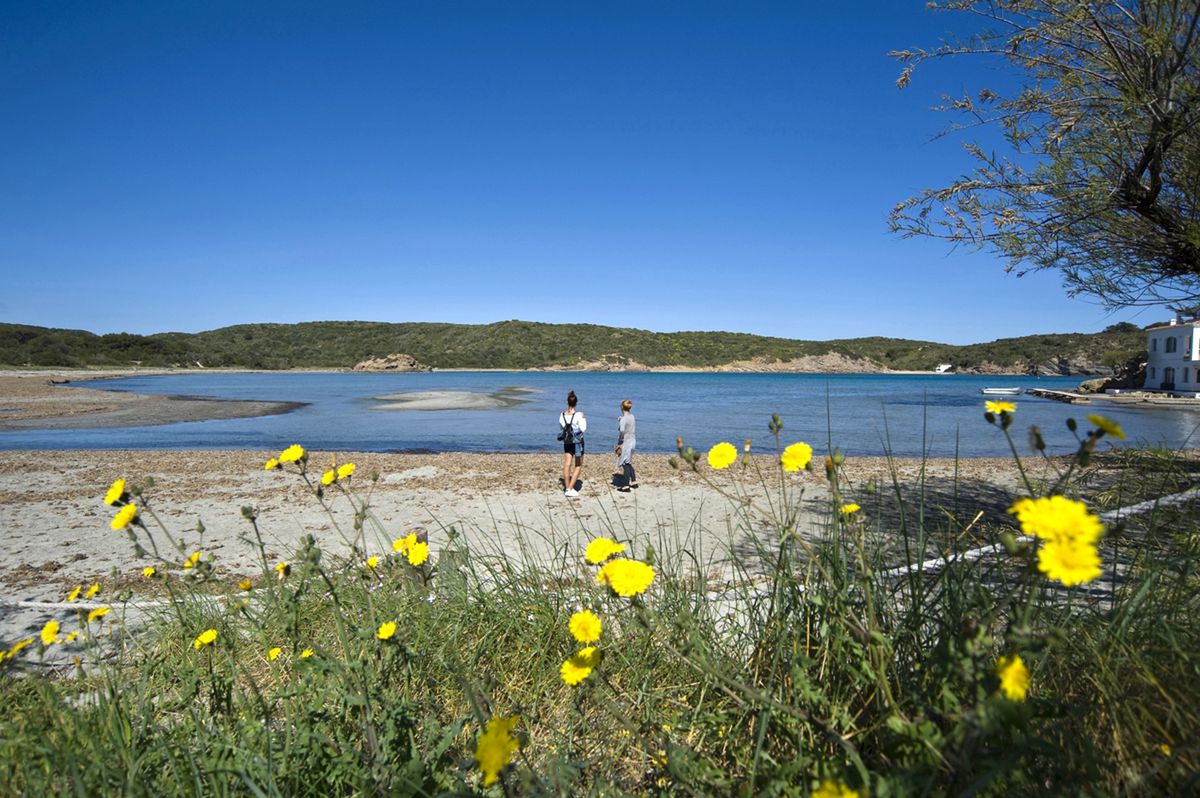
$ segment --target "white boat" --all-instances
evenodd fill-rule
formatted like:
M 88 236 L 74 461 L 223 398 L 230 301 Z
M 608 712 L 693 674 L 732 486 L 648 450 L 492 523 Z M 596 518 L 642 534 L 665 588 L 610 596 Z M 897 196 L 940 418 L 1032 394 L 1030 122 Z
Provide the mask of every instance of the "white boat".
M 1019 387 L 986 387 L 981 389 L 982 395 L 1003 396 L 1011 396 L 1020 395 L 1022 389 Z

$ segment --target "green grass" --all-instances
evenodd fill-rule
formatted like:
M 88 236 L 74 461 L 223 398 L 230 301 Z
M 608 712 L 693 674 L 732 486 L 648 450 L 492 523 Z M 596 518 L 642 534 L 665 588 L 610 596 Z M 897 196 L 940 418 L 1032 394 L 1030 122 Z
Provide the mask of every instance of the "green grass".
M 252 595 L 220 585 L 220 564 L 210 561 L 161 585 L 179 600 L 145 619 L 121 644 L 97 640 L 85 646 L 81 668 L 60 673 L 24 672 L 37 645 L 8 660 L 0 684 L 0 762 L 9 795 L 430 795 L 477 794 L 594 795 L 807 795 L 827 779 L 871 795 L 1183 794 L 1196 789 L 1200 762 L 1200 503 L 1156 510 L 1108 530 L 1099 547 L 1122 560 L 1122 578 L 1066 589 L 1039 574 L 1030 545 L 895 578 L 881 575 L 889 566 L 938 554 L 961 535 L 970 515 L 930 514 L 896 529 L 842 465 L 831 461 L 823 471 L 835 498 L 816 536 L 799 536 L 800 497 L 794 478 L 747 460 L 718 473 L 684 450 L 679 466 L 724 499 L 742 503 L 750 485 L 771 485 L 771 535 L 757 535 L 734 556 L 610 530 L 658 572 L 646 594 L 624 599 L 598 583 L 582 552 L 560 547 L 538 561 L 520 552 L 472 552 L 452 538 L 433 561 L 414 568 L 401 553 L 389 555 L 373 573 L 363 566 L 364 551 L 389 551 L 394 530 L 381 529 L 355 489 L 327 488 L 319 497 L 358 552 L 341 561 L 314 540 L 295 553 L 285 581 L 266 560 Z M 1149 497 L 1193 484 L 1196 461 L 1169 452 L 1134 450 L 1092 458 L 1098 437 L 1087 437 L 1063 490 L 1089 498 Z M 472 753 L 487 718 L 514 716 L 521 749 L 493 787 L 483 787 Z M 567 631 L 568 619 L 583 605 L 604 619 L 600 666 L 576 688 L 562 683 L 559 666 L 579 648 Z M 1010 700 L 998 692 L 997 658 L 1018 652 L 1033 673 L 1027 700 Z M 985 521 L 971 533 L 992 543 L 1013 529 Z M 219 631 L 215 645 L 195 650 L 194 637 L 208 627 Z M 395 638 L 380 642 L 374 634 L 384 620 L 399 624 Z M 864 504 L 858 515 L 837 513 L 843 494 Z M 160 532 L 147 509 L 138 539 Z M 150 490 L 135 500 L 151 508 Z

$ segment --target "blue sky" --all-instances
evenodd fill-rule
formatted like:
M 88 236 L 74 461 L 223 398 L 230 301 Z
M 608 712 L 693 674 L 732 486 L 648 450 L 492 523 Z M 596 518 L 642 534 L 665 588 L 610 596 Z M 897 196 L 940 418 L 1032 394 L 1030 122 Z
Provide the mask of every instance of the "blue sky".
M 928 109 L 943 91 L 975 90 L 999 78 L 985 66 L 961 61 L 918 72 L 911 87 L 899 92 L 889 50 L 935 44 L 942 33 L 967 21 L 925 11 L 923 0 L 845 4 L 734 2 L 501 3 L 436 0 L 429 2 L 6 3 L 0 35 L 0 275 L 0 320 L 104 332 L 198 331 L 236 323 L 340 320 L 488 322 L 513 318 L 672 330 L 720 329 L 810 339 L 881 335 L 962 343 L 1030 333 L 1098 330 L 1119 320 L 1147 324 L 1164 313 L 1106 312 L 1095 304 L 1067 297 L 1056 274 L 1010 277 L 992 255 L 950 251 L 940 242 L 898 239 L 885 229 L 888 209 L 921 188 L 943 184 L 967 168 L 958 141 L 929 139 L 946 120 Z

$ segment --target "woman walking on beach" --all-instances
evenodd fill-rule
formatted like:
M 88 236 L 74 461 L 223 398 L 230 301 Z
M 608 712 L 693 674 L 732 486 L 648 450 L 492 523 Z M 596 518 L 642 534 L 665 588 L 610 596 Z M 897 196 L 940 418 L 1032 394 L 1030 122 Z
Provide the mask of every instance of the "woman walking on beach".
M 575 487 L 581 475 L 584 453 L 584 434 L 586 430 L 586 419 L 583 412 L 577 410 L 577 396 L 572 390 L 567 397 L 567 408 L 560 415 L 559 423 L 561 430 L 559 437 L 563 442 L 563 477 L 564 495 L 576 498 L 579 494 Z
M 618 439 L 615 449 L 617 457 L 616 465 L 623 470 L 625 483 L 617 489 L 622 492 L 628 492 L 633 488 L 637 488 L 638 484 L 632 461 L 632 457 L 636 444 L 635 432 L 636 428 L 635 418 L 631 411 L 632 407 L 632 401 L 628 399 L 621 401 L 621 414 L 618 420 Z

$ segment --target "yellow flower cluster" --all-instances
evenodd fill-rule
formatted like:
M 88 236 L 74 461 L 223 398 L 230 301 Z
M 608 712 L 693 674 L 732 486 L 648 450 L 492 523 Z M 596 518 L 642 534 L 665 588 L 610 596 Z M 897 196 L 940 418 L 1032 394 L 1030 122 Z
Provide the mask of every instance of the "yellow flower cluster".
M 569 629 L 573 637 L 580 643 L 593 643 L 599 640 L 602 629 L 602 620 L 589 610 L 586 609 L 573 614 L 569 621 Z
M 386 641 L 390 639 L 394 636 L 397 629 L 397 624 L 392 621 L 388 621 L 381 624 L 376 632 L 376 638 L 382 641 Z
M 511 762 L 512 756 L 519 748 L 519 744 L 512 732 L 519 720 L 519 716 L 513 716 L 508 718 L 494 717 L 489 720 L 485 729 L 477 742 L 474 758 L 483 775 L 483 786 L 490 786 L 495 783 L 501 770 Z
M 1106 434 L 1121 440 L 1126 440 L 1126 435 L 1122 428 L 1118 423 L 1098 414 L 1088 414 L 1087 419 L 1101 431 Z
M 122 477 L 113 482 L 104 499 L 104 503 L 110 506 L 114 506 L 125 501 L 127 495 L 126 490 L 126 482 Z
M 1046 498 L 1020 499 L 1012 505 L 1009 512 L 1015 515 L 1024 533 L 1039 538 L 1038 567 L 1049 578 L 1070 586 L 1091 582 L 1101 574 L 1100 559 L 1096 544 L 1104 529 L 1100 519 L 1088 511 L 1085 503 L 1060 496 Z
M 649 565 L 639 561 L 622 558 L 618 558 L 610 561 L 602 567 L 597 575 L 597 582 L 609 585 L 618 595 L 628 598 L 642 593 L 649 587 L 655 577 L 655 570 Z
M 195 568 L 199 563 L 202 556 L 202 551 L 198 550 L 192 553 L 184 562 L 182 566 L 184 570 L 189 570 Z
M 328 486 L 335 482 L 349 479 L 353 474 L 356 466 L 352 463 L 348 463 L 338 467 L 332 468 L 326 471 L 322 476 L 321 481 L 322 485 Z
M 429 552 L 428 543 L 419 541 L 415 533 L 411 533 L 404 537 L 394 540 L 392 546 L 394 551 L 405 554 L 408 561 L 413 567 L 418 567 L 428 560 Z
M 611 539 L 605 537 L 601 537 L 593 540 L 589 543 L 585 551 L 585 557 L 589 563 L 596 565 L 602 563 L 609 558 L 626 550 L 626 546 Z
M 812 460 L 813 449 L 809 444 L 802 442 L 797 442 L 785 448 L 780 458 L 783 469 L 788 472 L 794 472 L 806 468 Z
M 213 644 L 216 640 L 218 636 L 218 632 L 214 629 L 210 628 L 200 633 L 193 641 L 193 648 L 198 651 Z
M 136 521 L 138 513 L 137 506 L 131 503 L 123 506 L 112 520 L 110 526 L 113 531 L 120 531 L 128 527 Z
M 1029 671 L 1019 654 L 1013 654 L 1001 658 L 997 663 L 996 669 L 1001 691 L 1008 699 L 1015 701 L 1024 701 L 1030 687 L 1030 675 Z
M 727 442 L 722 442 L 713 446 L 709 451 L 707 455 L 707 461 L 711 467 L 718 470 L 727 468 L 737 460 L 738 454 L 737 449 L 731 444 Z
M 567 685 L 574 686 L 586 679 L 598 665 L 600 660 L 600 652 L 593 646 L 589 646 L 582 649 L 563 663 L 560 669 L 561 678 Z
M 824 780 L 812 793 L 812 798 L 859 798 L 860 794 L 859 792 L 850 788 L 845 784 L 839 781 L 831 780 Z
M 307 453 L 303 447 L 297 444 L 293 444 L 282 451 L 277 458 L 280 464 L 285 464 L 307 460 Z

